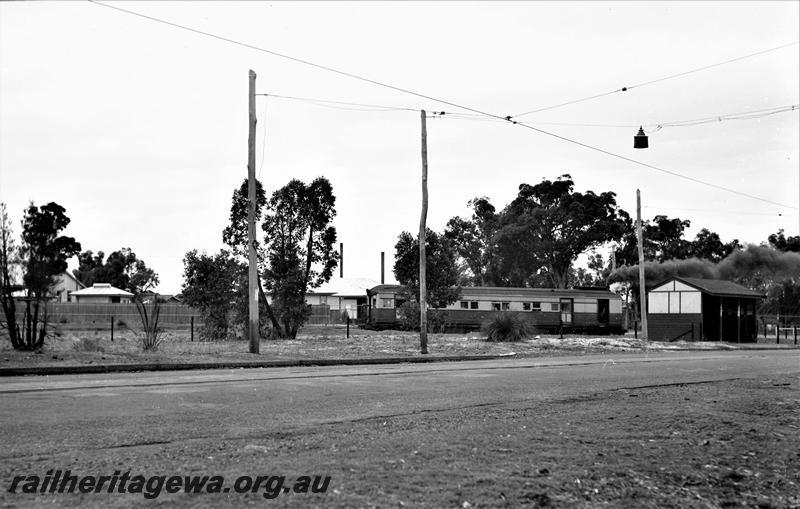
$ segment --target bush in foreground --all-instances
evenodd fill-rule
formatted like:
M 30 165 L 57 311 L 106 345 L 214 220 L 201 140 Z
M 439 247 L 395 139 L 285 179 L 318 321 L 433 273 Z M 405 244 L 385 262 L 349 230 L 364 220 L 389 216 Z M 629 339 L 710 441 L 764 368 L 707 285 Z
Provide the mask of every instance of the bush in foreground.
M 520 342 L 533 332 L 530 323 L 516 313 L 506 312 L 501 312 L 494 314 L 482 324 L 481 330 L 486 336 L 486 341 L 495 342 Z

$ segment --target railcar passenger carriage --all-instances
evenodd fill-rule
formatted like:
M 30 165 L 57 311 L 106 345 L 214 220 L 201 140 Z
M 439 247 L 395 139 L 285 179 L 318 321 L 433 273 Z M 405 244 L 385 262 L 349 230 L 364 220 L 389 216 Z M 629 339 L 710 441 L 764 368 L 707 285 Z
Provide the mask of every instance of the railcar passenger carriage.
M 622 319 L 622 301 L 618 295 L 605 289 L 568 289 L 481 287 L 462 287 L 460 300 L 443 309 L 446 313 L 446 330 L 464 332 L 479 329 L 484 322 L 497 312 L 515 312 L 531 323 L 536 331 L 548 333 L 569 332 L 593 334 L 624 334 Z M 368 304 L 360 315 L 361 320 L 374 328 L 390 328 L 397 325 L 399 308 L 405 300 L 405 288 L 400 285 L 379 285 L 367 290 Z

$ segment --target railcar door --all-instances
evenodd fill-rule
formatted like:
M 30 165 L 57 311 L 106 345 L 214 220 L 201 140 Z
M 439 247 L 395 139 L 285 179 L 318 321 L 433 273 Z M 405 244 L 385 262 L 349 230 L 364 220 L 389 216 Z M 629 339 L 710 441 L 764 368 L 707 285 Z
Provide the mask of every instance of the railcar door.
M 609 299 L 598 299 L 597 304 L 597 314 L 598 324 L 603 325 L 609 325 L 609 314 L 610 308 Z
M 569 298 L 560 298 L 560 309 L 561 321 L 562 325 L 572 325 L 573 321 L 573 299 Z

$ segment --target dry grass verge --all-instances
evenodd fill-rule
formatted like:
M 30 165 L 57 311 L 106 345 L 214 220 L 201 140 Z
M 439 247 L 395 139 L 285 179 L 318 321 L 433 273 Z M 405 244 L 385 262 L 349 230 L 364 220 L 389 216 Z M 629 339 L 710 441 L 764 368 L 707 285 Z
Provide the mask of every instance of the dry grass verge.
M 296 340 L 262 340 L 260 355 L 249 354 L 247 341 L 191 341 L 187 331 L 167 331 L 157 352 L 142 352 L 140 338 L 130 330 L 116 331 L 113 343 L 108 331 L 83 331 L 65 330 L 46 341 L 44 349 L 39 352 L 15 352 L 7 340 L 0 338 L 0 367 L 58 366 L 102 364 L 170 363 L 328 359 L 357 359 L 420 356 L 418 333 L 401 331 L 373 331 L 351 328 L 349 339 L 343 326 L 310 326 L 301 330 Z M 488 342 L 478 333 L 466 334 L 429 334 L 429 352 L 434 356 L 515 355 L 519 357 L 529 357 L 611 352 L 684 349 L 689 348 L 725 349 L 734 347 L 718 343 L 650 343 L 628 336 L 609 336 L 593 337 L 570 335 L 560 338 L 556 335 L 537 335 L 523 341 L 514 343 Z

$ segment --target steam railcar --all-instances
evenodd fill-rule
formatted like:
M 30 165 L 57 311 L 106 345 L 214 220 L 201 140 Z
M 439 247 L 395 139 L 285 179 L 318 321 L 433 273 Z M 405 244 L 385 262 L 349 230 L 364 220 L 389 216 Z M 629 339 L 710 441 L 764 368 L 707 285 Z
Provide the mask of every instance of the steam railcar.
M 605 289 L 568 289 L 481 287 L 462 287 L 460 299 L 442 310 L 446 312 L 445 327 L 447 331 L 467 331 L 479 329 L 484 322 L 497 312 L 510 312 L 518 314 L 531 324 L 536 331 L 549 333 L 568 332 L 595 334 L 624 334 L 622 319 L 622 301 L 618 295 Z M 375 328 L 389 328 L 397 326 L 399 309 L 405 299 L 405 288 L 400 285 L 379 285 L 367 291 L 368 303 L 361 316 L 363 321 Z

